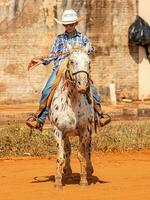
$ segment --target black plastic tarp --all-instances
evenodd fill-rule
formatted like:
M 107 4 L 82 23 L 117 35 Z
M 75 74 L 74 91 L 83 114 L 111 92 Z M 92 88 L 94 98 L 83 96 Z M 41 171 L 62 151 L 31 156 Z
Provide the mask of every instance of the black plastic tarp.
M 128 33 L 129 41 L 131 41 L 137 44 L 137 45 L 141 45 L 144 46 L 149 43 L 150 43 L 150 28 L 149 24 L 144 21 L 144 19 L 143 19 L 139 16 L 137 16 L 135 21 L 133 22 L 129 28 Z

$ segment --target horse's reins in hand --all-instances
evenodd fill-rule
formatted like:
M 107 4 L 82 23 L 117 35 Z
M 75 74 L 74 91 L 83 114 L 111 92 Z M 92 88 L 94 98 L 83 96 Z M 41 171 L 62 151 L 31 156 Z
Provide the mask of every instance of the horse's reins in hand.
M 38 66 L 38 65 L 43 64 L 43 60 L 47 58 L 55 58 L 56 56 L 56 58 L 63 55 L 69 55 L 69 52 L 67 51 L 63 53 L 53 54 L 49 56 L 42 56 L 36 57 L 32 59 L 34 61 L 39 60 L 39 62 L 34 65 L 29 69 L 32 70 Z M 30 76 L 31 75 L 27 74 L 27 78 L 30 85 L 35 92 L 37 92 L 37 90 L 32 83 L 31 79 L 30 81 Z
M 36 67 L 41 64 L 43 64 L 43 60 L 46 59 L 51 58 L 55 58 L 56 56 L 56 58 L 60 56 L 67 55 L 69 55 L 69 51 L 68 51 L 61 53 L 53 54 L 49 56 L 42 56 L 36 57 L 31 60 L 35 61 L 33 60 L 37 61 L 35 60 L 40 60 L 37 64 L 33 65 L 34 66 L 30 69 L 32 69 Z

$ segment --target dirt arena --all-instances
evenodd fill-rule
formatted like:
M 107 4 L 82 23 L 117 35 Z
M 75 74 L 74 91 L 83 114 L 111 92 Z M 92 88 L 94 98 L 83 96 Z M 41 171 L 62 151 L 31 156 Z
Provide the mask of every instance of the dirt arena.
M 140 152 L 116 153 L 93 153 L 92 158 L 95 170 L 93 176 L 89 180 L 89 186 L 85 188 L 79 187 L 79 175 L 80 167 L 77 159 L 74 155 L 72 159 L 73 178 L 69 180 L 63 180 L 64 186 L 62 190 L 56 190 L 54 186 L 55 158 L 54 156 L 49 159 L 37 158 L 23 157 L 25 158 L 0 158 L 0 200 L 42 200 L 46 199 L 59 200 L 118 200 L 150 200 L 150 151 L 138 151 Z

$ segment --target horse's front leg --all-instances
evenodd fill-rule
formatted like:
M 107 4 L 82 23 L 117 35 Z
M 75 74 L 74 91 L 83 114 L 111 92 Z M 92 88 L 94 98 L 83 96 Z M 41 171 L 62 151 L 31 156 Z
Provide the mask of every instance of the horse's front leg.
M 92 175 L 94 171 L 93 168 L 91 160 L 91 144 L 92 136 L 91 138 L 92 132 L 92 127 L 90 123 L 88 123 L 88 126 L 86 128 L 86 135 L 85 133 L 86 139 L 85 146 L 86 146 L 85 150 L 86 156 L 86 167 L 87 175 L 90 176 Z
M 72 172 L 71 166 L 70 163 L 71 147 L 70 140 L 69 142 L 69 138 L 67 135 L 64 139 L 65 145 L 64 143 L 65 153 L 65 165 L 63 169 L 65 175 L 70 176 L 71 176 Z
M 88 184 L 87 178 L 86 163 L 86 155 L 85 151 L 86 147 L 85 149 L 85 144 L 84 139 L 80 137 L 80 141 L 78 154 L 78 158 L 80 162 L 80 166 L 81 170 L 80 175 L 80 185 L 83 186 L 87 186 Z
M 59 189 L 60 188 L 62 187 L 62 177 L 63 165 L 65 161 L 65 157 L 64 144 L 63 134 L 59 129 L 55 128 L 54 131 L 54 136 L 56 140 L 57 144 L 57 160 L 56 167 L 55 182 L 55 187 Z

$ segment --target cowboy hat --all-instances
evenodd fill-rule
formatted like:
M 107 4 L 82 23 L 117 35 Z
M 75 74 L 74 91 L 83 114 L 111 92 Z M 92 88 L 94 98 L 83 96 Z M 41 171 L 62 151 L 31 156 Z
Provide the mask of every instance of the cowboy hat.
M 62 15 L 62 19 L 60 22 L 58 19 L 54 18 L 55 21 L 60 24 L 71 24 L 77 22 L 78 22 L 84 19 L 84 17 L 83 16 L 78 18 L 77 13 L 72 9 L 68 10 L 65 10 Z

